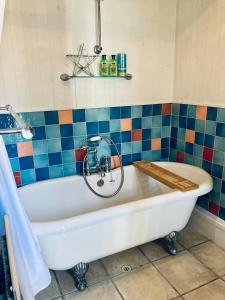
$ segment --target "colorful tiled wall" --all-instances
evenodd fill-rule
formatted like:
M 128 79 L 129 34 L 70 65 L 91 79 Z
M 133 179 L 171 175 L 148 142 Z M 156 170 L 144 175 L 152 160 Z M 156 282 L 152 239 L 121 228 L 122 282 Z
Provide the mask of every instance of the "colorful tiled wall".
M 22 113 L 22 117 L 35 128 L 35 135 L 32 140 L 23 140 L 20 134 L 8 135 L 4 135 L 4 139 L 17 184 L 19 186 L 42 180 L 76 174 L 80 174 L 82 170 L 82 163 L 83 153 L 79 149 L 85 137 L 95 135 L 106 135 L 110 136 L 117 146 L 122 156 L 122 160 L 124 165 L 130 164 L 134 161 L 143 159 L 156 160 L 168 160 L 169 155 L 169 151 L 171 112 L 171 104 L 158 104 L 154 105 L 132 106 L 91 109 L 84 109 Z M 12 119 L 7 115 L 0 115 L 0 128 L 5 128 L 12 125 Z M 112 156 L 116 151 L 112 149 Z
M 174 161 L 183 162 L 201 167 L 212 175 L 214 184 L 213 190 L 206 196 L 199 198 L 198 203 L 200 206 L 208 210 L 215 215 L 225 220 L 225 108 L 220 108 L 179 104 L 173 104 L 172 107 L 170 156 L 170 160 Z

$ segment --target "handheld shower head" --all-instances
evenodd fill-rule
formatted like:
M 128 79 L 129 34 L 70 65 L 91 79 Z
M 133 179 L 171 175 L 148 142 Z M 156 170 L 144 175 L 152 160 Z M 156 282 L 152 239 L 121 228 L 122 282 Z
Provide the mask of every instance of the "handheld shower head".
M 75 76 L 71 76 L 67 74 L 62 74 L 61 73 L 60 78 L 62 81 L 67 81 L 74 77 Z

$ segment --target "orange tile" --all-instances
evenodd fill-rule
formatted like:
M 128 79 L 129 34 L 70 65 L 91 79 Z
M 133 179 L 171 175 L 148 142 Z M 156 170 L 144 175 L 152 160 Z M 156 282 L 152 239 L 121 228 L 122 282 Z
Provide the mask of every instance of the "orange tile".
M 161 148 L 161 139 L 159 138 L 155 138 L 157 139 L 152 139 L 151 142 L 151 149 L 154 150 L 160 150 Z
M 59 111 L 58 112 L 59 120 L 59 124 L 68 124 L 73 123 L 72 110 L 61 110 Z
M 111 159 L 112 168 L 115 168 L 120 167 L 120 160 L 118 156 L 112 156 Z
M 130 131 L 132 127 L 132 122 L 130 118 L 126 119 L 121 119 L 120 122 L 121 127 L 121 131 Z
M 188 142 L 194 144 L 195 142 L 195 131 L 187 129 L 186 132 L 186 137 L 185 138 L 186 142 Z
M 142 139 L 142 130 L 140 129 L 135 129 L 137 130 L 133 130 L 132 133 L 132 141 L 141 141 Z
M 196 118 L 202 120 L 206 120 L 207 112 L 207 107 L 205 106 L 197 106 L 196 114 Z
M 19 142 L 21 143 L 17 143 L 18 158 L 19 157 L 29 156 L 33 155 L 33 153 L 32 142 Z
M 165 115 L 170 115 L 171 113 L 171 103 L 165 103 L 167 104 L 163 104 L 162 107 L 162 114 Z

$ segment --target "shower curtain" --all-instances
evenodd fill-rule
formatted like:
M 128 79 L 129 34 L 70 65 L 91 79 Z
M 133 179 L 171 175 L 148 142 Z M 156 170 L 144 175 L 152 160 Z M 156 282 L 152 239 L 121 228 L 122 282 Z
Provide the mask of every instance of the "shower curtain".
M 6 213 L 9 217 L 14 251 L 17 271 L 19 279 L 20 288 L 23 300 L 35 300 L 34 296 L 41 290 L 48 286 L 51 281 L 50 273 L 43 259 L 37 237 L 33 233 L 31 225 L 23 208 L 20 202 L 16 186 L 7 152 L 1 134 L 0 136 L 0 224 L 2 222 L 3 217 Z M 5 0 L 0 0 L 0 41 L 2 30 L 5 4 Z M 0 235 L 4 228 L 0 228 Z

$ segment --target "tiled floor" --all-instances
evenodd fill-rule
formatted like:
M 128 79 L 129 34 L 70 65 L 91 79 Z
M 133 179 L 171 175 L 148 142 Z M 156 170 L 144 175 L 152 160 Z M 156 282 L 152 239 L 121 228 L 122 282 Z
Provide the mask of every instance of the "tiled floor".
M 92 263 L 86 277 L 87 277 L 88 287 L 85 292 L 78 292 L 74 285 L 74 281 L 70 273 L 65 271 L 59 272 L 52 272 L 52 282 L 50 286 L 36 297 L 37 300 L 126 300 L 184 300 L 225 300 L 225 251 L 220 248 L 203 236 L 195 232 L 189 227 L 188 227 L 179 234 L 177 245 L 178 253 L 175 257 L 168 255 L 166 251 L 161 247 L 159 242 L 148 243 L 139 247 L 122 252 Z M 123 266 L 127 266 L 127 272 L 123 271 Z

